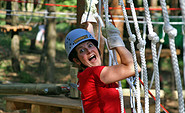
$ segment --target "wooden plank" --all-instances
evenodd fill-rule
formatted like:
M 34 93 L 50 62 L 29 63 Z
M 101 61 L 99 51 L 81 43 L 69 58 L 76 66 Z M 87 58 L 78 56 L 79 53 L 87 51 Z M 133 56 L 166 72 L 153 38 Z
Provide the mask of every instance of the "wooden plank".
M 63 108 L 62 111 L 62 113 L 82 113 L 82 110 L 78 110 L 74 109 Z
M 62 108 L 49 106 L 40 105 L 36 104 L 32 104 L 31 109 L 31 113 L 62 113 Z
M 27 25 L 26 26 L 24 25 L 10 26 L 12 25 L 2 25 L 1 24 L 0 29 L 3 29 L 4 32 L 8 32 L 12 31 L 16 32 L 17 31 L 31 31 L 32 29 L 32 27 Z
M 82 109 L 80 99 L 74 99 L 66 98 L 65 96 L 57 97 L 58 98 L 54 97 L 47 97 L 43 96 L 29 95 L 25 95 L 21 96 L 16 96 L 6 97 L 5 100 L 13 102 L 18 102 L 30 104 L 36 104 L 48 106 L 59 107 L 71 109 L 75 109 L 80 110 Z
M 19 102 L 6 101 L 6 109 L 10 111 L 24 109 L 31 109 L 31 104 L 27 104 Z

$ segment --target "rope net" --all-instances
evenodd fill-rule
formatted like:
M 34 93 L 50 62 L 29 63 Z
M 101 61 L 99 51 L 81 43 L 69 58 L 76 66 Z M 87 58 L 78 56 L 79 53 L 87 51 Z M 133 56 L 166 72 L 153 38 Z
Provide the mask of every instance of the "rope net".
M 164 112 L 168 113 L 168 111 L 161 105 L 160 96 L 160 86 L 158 60 L 159 62 L 160 49 L 158 55 L 157 53 L 157 49 L 156 45 L 159 41 L 159 37 L 158 36 L 156 32 L 155 34 L 153 27 L 150 12 L 151 8 L 149 8 L 147 0 L 143 0 L 144 9 L 135 8 L 133 1 L 134 0 L 127 0 L 128 4 L 131 8 L 125 8 L 125 4 L 123 0 L 119 0 L 119 6 L 120 5 L 122 10 L 127 31 L 129 36 L 128 39 L 130 43 L 130 46 L 135 68 L 135 78 L 127 78 L 126 80 L 130 87 L 130 92 L 131 98 L 130 96 L 131 109 L 132 107 L 134 113 L 136 112 L 140 113 L 144 112 L 147 113 L 150 111 L 149 108 L 149 94 L 155 101 L 155 113 L 160 113 L 160 109 L 161 107 L 164 111 Z M 159 9 L 157 10 L 162 10 L 162 12 L 164 19 L 164 28 L 163 26 L 164 31 L 169 37 L 169 43 L 171 54 L 172 63 L 174 72 L 176 85 L 178 93 L 179 113 L 184 113 L 184 100 L 182 90 L 181 79 L 177 56 L 174 38 L 175 38 L 177 34 L 177 30 L 171 25 L 170 26 L 170 22 L 165 0 L 160 0 L 161 8 L 163 9 Z M 151 46 L 152 54 L 153 66 L 154 70 L 152 78 L 155 79 L 155 92 L 156 94 L 154 98 L 153 94 L 149 91 L 148 84 L 148 78 L 146 62 L 145 53 L 146 40 L 144 35 L 142 38 L 138 22 L 138 17 L 136 13 L 136 10 L 144 10 L 145 14 L 144 22 L 148 29 L 149 34 L 148 35 L 148 39 L 151 40 Z M 140 76 L 138 72 L 136 53 L 134 42 L 135 44 L 136 40 L 138 41 L 137 48 L 139 50 L 141 61 L 141 67 L 142 69 L 141 78 L 143 78 L 143 83 L 142 80 L 138 77 Z M 105 15 L 105 23 L 106 23 L 112 20 L 109 19 L 109 13 L 108 15 L 109 10 L 119 9 L 120 7 L 119 8 L 111 7 L 108 6 L 108 0 L 103 0 L 104 11 Z M 114 65 L 118 64 L 117 62 L 116 55 L 114 50 L 109 50 L 109 65 Z M 122 90 L 121 81 L 119 81 L 119 88 L 121 108 L 121 112 L 123 113 L 124 111 L 124 107 L 123 94 Z M 131 12 L 134 25 L 134 30 L 136 31 L 136 35 L 132 33 L 132 30 L 130 26 L 130 22 L 128 18 L 127 11 L 128 10 L 132 11 Z M 185 25 L 185 0 L 179 0 L 182 14 L 183 22 Z M 145 111 L 143 111 L 141 103 L 141 90 L 140 85 L 144 86 L 145 107 Z M 98 19 L 100 24 L 98 25 L 104 26 L 104 24 L 101 18 L 101 11 L 100 9 L 99 14 L 94 12 L 94 16 Z M 68 6 L 63 5 L 51 4 L 39 4 L 42 5 L 48 5 L 57 6 L 70 7 Z M 99 0 L 99 4 L 101 4 L 102 0 Z M 47 17 L 43 16 L 46 18 L 55 18 L 53 17 Z M 173 7 L 168 9 L 173 10 Z M 136 107 L 135 104 L 135 97 L 136 99 Z M 18 1 L 22 3 L 24 1 Z M 69 6 L 71 7 L 77 7 L 75 6 Z M 105 42 L 107 46 L 106 38 Z M 3 0 L 6 1 L 11 1 L 9 0 Z M 32 14 L 34 12 L 31 12 L 31 16 Z M 185 32 L 185 26 L 184 28 L 183 26 L 184 30 Z M 100 37 L 100 32 L 99 34 L 98 36 Z M 86 0 L 89 1 L 93 1 L 91 0 Z M 99 26 L 99 31 L 100 31 L 100 27 Z M 180 8 L 177 9 L 180 10 Z M 159 47 L 162 48 L 162 46 Z M 15 15 L 18 16 L 20 15 Z
M 130 46 L 133 57 L 135 69 L 135 78 L 126 78 L 127 82 L 130 86 L 130 99 L 131 107 L 133 110 L 132 112 L 144 113 L 149 113 L 149 94 L 155 101 L 155 113 L 160 113 L 161 107 L 164 111 L 164 112 L 168 113 L 168 111 L 161 105 L 160 96 L 160 82 L 158 62 L 159 60 L 160 50 L 157 56 L 157 47 L 156 45 L 159 41 L 159 36 L 154 31 L 151 18 L 150 16 L 150 12 L 147 0 L 143 0 L 144 10 L 145 14 L 145 18 L 146 24 L 148 28 L 148 39 L 151 40 L 152 59 L 153 61 L 153 74 L 152 78 L 155 79 L 155 94 L 156 92 L 155 98 L 149 90 L 148 85 L 148 79 L 146 61 L 145 54 L 145 50 L 146 40 L 144 36 L 142 38 L 138 22 L 136 13 L 136 9 L 134 6 L 133 0 L 129 0 L 127 1 L 130 6 L 130 8 L 134 25 L 134 26 L 136 33 L 136 37 L 132 32 L 128 18 L 127 12 L 124 4 L 123 0 L 119 0 L 119 5 L 121 5 L 125 22 L 125 23 L 129 37 Z M 165 0 L 160 0 L 162 11 L 164 18 L 164 26 L 163 28 L 166 34 L 168 34 L 169 38 L 169 47 L 170 45 L 172 63 L 175 76 L 176 84 L 178 92 L 179 112 L 180 113 L 184 113 L 184 101 L 182 92 L 182 88 L 179 68 L 174 39 L 177 33 L 176 29 L 171 26 L 170 23 L 166 5 Z M 140 76 L 138 72 L 137 65 L 136 51 L 135 48 L 134 44 L 137 38 L 138 42 L 137 47 L 139 50 L 141 60 L 141 64 L 142 72 L 141 77 L 142 75 L 144 80 L 142 83 L 142 80 L 138 77 Z M 140 83 L 144 86 L 145 110 L 146 111 L 143 111 L 141 103 L 140 94 Z M 109 22 L 110 21 L 108 12 L 109 12 L 108 4 L 108 0 L 103 0 L 105 15 L 105 23 Z M 110 63 L 110 62 L 114 61 L 113 62 L 117 61 L 116 56 L 114 50 L 109 50 L 109 64 L 117 64 L 117 62 L 115 63 Z M 121 112 L 123 113 L 124 111 L 123 93 L 122 91 L 121 84 L 119 81 L 120 104 L 121 102 Z M 135 97 L 137 101 L 137 109 L 135 106 Z M 101 18 L 98 18 L 101 23 L 99 23 L 103 26 Z M 181 8 L 183 10 L 183 4 L 182 3 Z M 106 46 L 107 44 L 106 40 L 105 38 Z M 100 13 L 99 16 L 101 16 Z M 162 48 L 162 46 L 159 47 Z

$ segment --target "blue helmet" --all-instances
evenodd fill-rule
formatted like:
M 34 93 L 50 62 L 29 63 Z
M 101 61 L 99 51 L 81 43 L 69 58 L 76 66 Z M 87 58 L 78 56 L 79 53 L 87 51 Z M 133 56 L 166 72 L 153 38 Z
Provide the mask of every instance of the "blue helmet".
M 72 51 L 76 46 L 85 41 L 91 41 L 97 48 L 98 46 L 98 42 L 88 31 L 84 29 L 78 28 L 79 29 L 75 29 L 68 33 L 65 39 L 65 47 L 67 54 L 68 59 L 73 62 L 71 54 Z

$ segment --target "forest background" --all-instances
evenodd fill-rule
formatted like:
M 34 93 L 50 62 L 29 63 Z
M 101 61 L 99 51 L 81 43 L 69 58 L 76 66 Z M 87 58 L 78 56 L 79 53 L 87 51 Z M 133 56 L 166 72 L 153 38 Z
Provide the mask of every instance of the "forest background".
M 81 0 L 27 0 L 22 0 L 22 2 L 6 0 L 0 0 L 0 25 L 9 25 L 14 26 L 23 25 L 27 25 L 32 27 L 32 31 L 27 31 L 19 32 L 19 39 L 18 37 L 19 46 L 17 50 L 18 55 L 16 56 L 18 63 L 14 68 L 12 64 L 13 58 L 11 45 L 12 43 L 12 32 L 8 32 L 0 31 L 0 84 L 26 83 L 42 83 L 67 84 L 71 83 L 71 67 L 74 65 L 68 61 L 64 46 L 64 40 L 67 33 L 72 30 L 79 27 L 79 20 L 80 16 L 79 12 L 82 13 L 84 6 L 80 9 L 76 6 L 82 2 Z M 172 71 L 172 66 L 170 57 L 167 54 L 167 57 L 161 58 L 159 63 L 161 79 L 161 88 L 163 88 L 166 93 L 168 99 L 172 96 L 171 92 L 175 89 L 175 84 L 174 75 Z M 178 56 L 179 63 L 181 75 L 183 75 L 183 41 L 182 26 L 180 25 L 174 25 L 178 32 L 175 43 L 176 43 L 176 47 L 180 52 Z M 46 27 L 47 26 L 45 35 L 47 40 L 42 46 L 42 43 L 36 44 L 35 41 L 36 36 L 39 30 L 38 28 L 39 24 L 41 24 L 44 19 Z M 151 11 L 151 17 L 156 17 L 151 20 L 154 22 L 163 22 L 162 15 L 162 11 Z M 128 40 L 128 34 L 124 24 L 116 23 L 122 25 L 121 31 L 125 42 L 128 48 L 130 48 Z M 150 81 L 153 71 L 153 67 L 152 60 L 148 58 L 147 63 L 147 67 L 149 78 Z M 176 0 L 166 0 L 167 4 L 169 8 L 179 8 L 179 2 Z M 155 24 L 154 27 L 155 33 L 156 31 L 160 38 L 163 36 L 162 29 L 163 26 L 160 24 Z M 149 0 L 149 6 L 152 8 L 160 8 L 160 4 L 158 0 Z M 169 16 L 181 16 L 181 10 L 175 11 L 169 11 Z M 136 8 L 143 7 L 142 0 L 134 0 Z M 163 48 L 169 49 L 168 37 L 165 35 L 165 41 L 163 44 Z M 144 10 L 137 10 L 136 12 L 138 16 L 144 16 Z M 182 18 L 173 18 L 169 21 L 176 22 L 182 22 Z M 115 0 L 109 0 L 112 7 L 117 7 Z M 151 41 L 147 40 L 146 48 L 150 48 L 150 42 Z M 124 88 L 128 87 L 126 81 L 122 81 Z M 141 31 L 142 35 L 144 33 L 143 29 L 144 25 L 140 24 Z M 49 5 L 47 4 L 59 4 L 57 5 Z M 129 9 L 127 14 L 131 14 Z M 112 14 L 116 14 L 116 12 L 112 11 Z M 50 16 L 56 18 L 47 18 Z M 130 6 L 126 4 L 126 8 Z M 50 12 L 47 14 L 42 12 Z M 182 77 L 182 83 L 183 81 L 183 76 Z M 11 12 L 7 10 L 12 10 Z M 105 53 L 106 56 L 106 50 Z

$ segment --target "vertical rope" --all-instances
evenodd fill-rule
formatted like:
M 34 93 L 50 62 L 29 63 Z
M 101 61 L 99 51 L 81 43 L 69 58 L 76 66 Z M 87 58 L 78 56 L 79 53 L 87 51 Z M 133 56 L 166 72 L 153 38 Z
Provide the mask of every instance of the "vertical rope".
M 157 57 L 159 63 L 159 60 L 162 48 L 164 41 L 165 33 L 163 29 L 162 30 L 162 38 L 160 39 L 160 43 L 158 51 L 158 59 Z M 154 74 L 153 72 L 152 79 L 151 80 L 149 89 L 151 89 L 153 82 L 154 78 Z
M 171 26 L 169 22 L 169 18 L 167 9 L 165 0 L 160 0 L 161 5 L 162 9 L 162 11 L 164 18 L 165 26 L 164 24 L 164 29 L 165 33 L 167 33 L 169 37 L 169 41 L 171 53 L 172 63 L 175 76 L 176 85 L 178 93 L 178 97 L 179 109 L 179 113 L 184 113 L 184 101 L 182 91 L 181 79 L 180 74 L 179 68 L 178 61 L 176 53 L 175 43 L 174 38 L 175 38 L 177 34 L 177 30 Z
M 132 55 L 134 63 L 135 70 L 136 84 L 136 91 L 137 89 L 136 93 L 137 107 L 137 112 L 140 113 L 141 113 L 141 109 L 140 98 L 140 90 L 139 79 L 139 75 L 138 71 L 137 62 L 136 56 L 134 43 L 136 40 L 135 36 L 136 35 L 132 34 L 130 26 L 128 19 L 127 13 L 124 5 L 123 0 L 119 0 L 119 4 L 121 5 L 124 17 L 126 24 L 127 31 L 129 35 L 129 40 L 130 42 Z M 128 83 L 128 78 L 127 81 Z
M 121 81 L 118 81 L 119 88 L 118 86 L 118 88 L 120 100 L 121 108 L 121 113 L 124 113 L 124 108 L 123 95 L 122 88 Z M 107 26 L 109 22 L 108 13 L 108 0 L 104 0 L 104 4 L 105 18 L 105 22 Z M 116 55 L 114 55 L 114 57 L 116 60 Z M 115 52 L 115 50 L 112 51 Z M 117 65 L 117 62 L 116 63 Z M 115 61 L 115 60 L 114 60 L 114 61 Z
M 148 38 L 149 38 L 150 41 L 151 39 L 152 56 L 153 58 L 154 74 L 155 78 L 155 88 L 156 94 L 155 109 L 155 113 L 160 113 L 160 85 L 159 74 L 158 61 L 156 49 L 156 43 L 159 42 L 159 38 L 155 32 L 153 32 L 153 27 L 151 21 L 149 9 L 148 5 L 148 1 L 147 0 L 143 0 L 143 2 L 145 10 L 145 15 L 148 27 L 149 34 Z
M 101 25 L 99 20 L 98 29 L 99 27 L 98 36 L 98 49 L 100 46 L 100 40 L 101 32 L 100 34 Z M 99 0 L 99 6 L 98 4 L 99 10 L 99 16 L 101 16 L 101 0 Z
M 185 0 L 179 0 L 181 9 L 181 11 L 183 18 L 184 25 L 183 26 L 183 30 L 182 28 L 183 31 L 182 32 L 184 37 L 183 38 L 183 68 L 184 82 L 184 87 L 185 85 Z
M 145 40 L 144 41 L 141 37 L 141 34 L 139 28 L 138 22 L 137 19 L 134 5 L 133 0 L 129 0 L 128 2 L 130 5 L 133 18 L 134 22 L 134 25 L 137 37 L 139 42 L 137 46 L 137 48 L 138 48 L 140 52 L 141 62 L 142 66 L 141 66 L 143 71 L 144 83 L 145 84 L 144 87 L 145 103 L 145 113 L 148 113 L 149 111 L 149 104 L 148 89 L 148 81 L 147 72 L 146 65 L 145 56 L 144 51 L 145 53 L 144 49 L 145 50 L 144 48 L 146 43 Z

